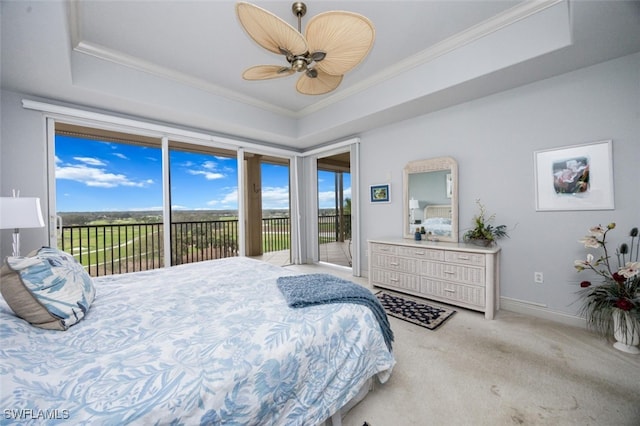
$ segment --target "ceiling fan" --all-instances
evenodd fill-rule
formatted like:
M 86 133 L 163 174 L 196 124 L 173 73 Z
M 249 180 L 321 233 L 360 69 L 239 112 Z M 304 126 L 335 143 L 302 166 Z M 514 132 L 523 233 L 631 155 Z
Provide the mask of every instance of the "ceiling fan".
M 246 2 L 237 2 L 236 12 L 242 26 L 251 38 L 262 47 L 274 53 L 285 56 L 288 66 L 274 65 L 259 65 L 251 67 L 244 71 L 243 78 L 247 80 L 264 80 L 288 76 L 298 72 L 302 73 L 296 85 L 297 92 L 307 95 L 318 95 L 327 93 L 337 88 L 342 81 L 344 74 L 352 69 L 364 59 L 371 49 L 375 36 L 375 29 L 370 20 L 360 14 L 344 11 L 329 11 L 317 15 L 308 22 L 304 37 L 301 31 L 301 18 L 306 14 L 307 8 L 303 2 L 293 2 L 292 12 L 298 19 L 298 30 L 279 17 L 264 9 Z

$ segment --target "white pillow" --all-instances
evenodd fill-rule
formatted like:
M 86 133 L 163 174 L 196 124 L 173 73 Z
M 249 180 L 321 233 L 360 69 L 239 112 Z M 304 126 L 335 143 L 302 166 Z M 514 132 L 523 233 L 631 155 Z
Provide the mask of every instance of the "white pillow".
M 0 292 L 15 314 L 37 327 L 46 329 L 65 330 L 83 319 L 95 297 L 95 289 L 92 279 L 74 257 L 54 248 L 44 247 L 24 257 L 8 257 L 0 272 Z
M 449 225 L 451 224 L 451 219 L 449 218 L 430 218 L 426 219 L 425 224 L 436 225 L 440 224 Z

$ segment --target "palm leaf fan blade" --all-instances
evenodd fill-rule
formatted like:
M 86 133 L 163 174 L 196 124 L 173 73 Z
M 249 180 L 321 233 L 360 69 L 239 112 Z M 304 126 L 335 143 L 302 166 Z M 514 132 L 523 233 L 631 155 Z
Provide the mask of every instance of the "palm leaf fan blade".
M 342 75 L 338 76 L 327 74 L 318 69 L 318 74 L 316 78 L 311 78 L 304 74 L 299 78 L 296 87 L 297 91 L 302 94 L 309 95 L 319 95 L 327 93 L 337 88 L 342 81 L 343 77 Z
M 303 36 L 292 26 L 277 16 L 268 11 L 249 3 L 243 2 L 239 2 L 236 6 L 236 12 L 239 20 L 242 26 L 249 36 L 258 44 L 262 47 L 276 54 L 282 54 L 281 49 L 285 49 L 295 55 L 299 55 L 304 54 L 307 50 L 307 44 Z
M 294 73 L 295 71 L 289 68 L 284 67 L 277 65 L 259 65 L 251 67 L 244 71 L 242 77 L 246 80 L 262 80 L 278 78 L 285 77 L 290 75 Z
M 343 11 L 331 11 L 317 15 L 310 20 L 306 29 L 306 38 L 310 53 L 321 51 L 326 52 L 326 57 L 321 61 L 317 63 L 317 67 L 329 75 L 342 75 L 354 68 L 367 56 L 373 45 L 375 37 L 375 29 L 370 20 L 363 16 L 355 13 Z

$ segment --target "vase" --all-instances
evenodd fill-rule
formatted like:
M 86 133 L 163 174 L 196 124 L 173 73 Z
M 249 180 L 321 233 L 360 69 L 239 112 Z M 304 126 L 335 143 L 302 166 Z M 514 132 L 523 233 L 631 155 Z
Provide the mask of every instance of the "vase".
M 638 346 L 640 343 L 640 324 L 632 318 L 630 314 L 623 310 L 615 309 L 613 312 L 614 337 L 616 341 L 613 346 L 617 349 L 624 352 L 632 354 L 640 354 L 640 350 Z
M 483 247 L 488 247 L 493 245 L 493 241 L 492 240 L 482 239 L 469 239 L 468 242 L 475 245 Z

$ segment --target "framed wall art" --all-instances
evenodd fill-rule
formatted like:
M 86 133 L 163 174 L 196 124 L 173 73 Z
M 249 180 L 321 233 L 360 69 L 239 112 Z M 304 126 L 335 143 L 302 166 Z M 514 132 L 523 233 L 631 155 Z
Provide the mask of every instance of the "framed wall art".
M 609 210 L 614 209 L 614 194 L 612 156 L 612 140 L 583 144 L 538 151 L 534 153 L 535 174 L 536 210 L 541 211 L 568 210 Z
M 390 203 L 390 184 L 378 184 L 376 185 L 370 185 L 370 199 L 372 203 Z

